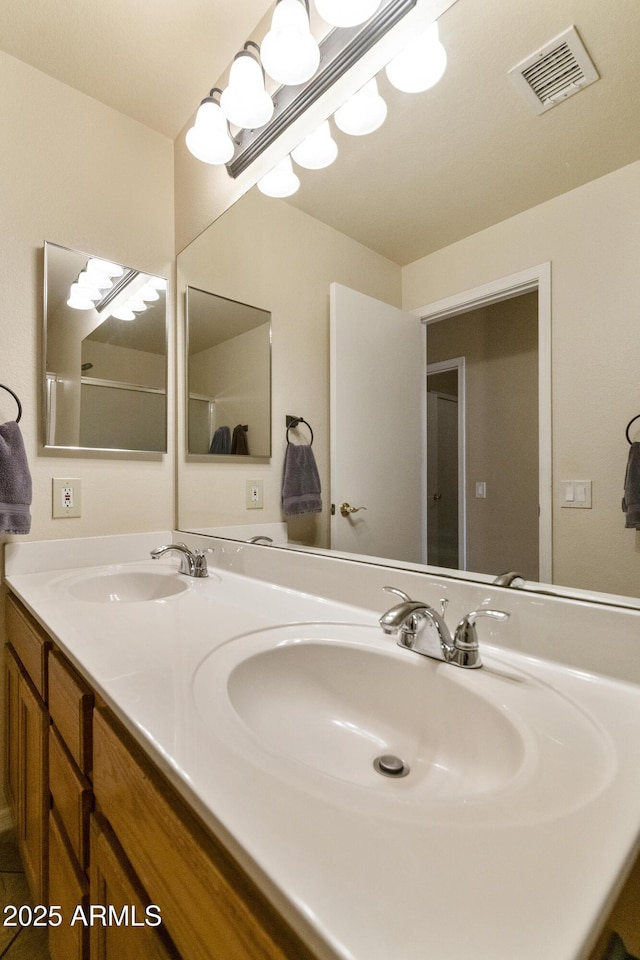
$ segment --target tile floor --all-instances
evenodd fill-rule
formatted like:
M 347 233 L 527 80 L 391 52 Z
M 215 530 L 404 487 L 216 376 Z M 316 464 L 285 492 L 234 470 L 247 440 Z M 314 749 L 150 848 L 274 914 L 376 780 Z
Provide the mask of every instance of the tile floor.
M 30 897 L 13 830 L 5 830 L 0 835 L 0 960 L 50 960 L 47 948 L 47 929 L 31 927 L 4 927 L 4 920 L 8 918 L 4 908 L 12 904 L 16 906 L 30 903 Z

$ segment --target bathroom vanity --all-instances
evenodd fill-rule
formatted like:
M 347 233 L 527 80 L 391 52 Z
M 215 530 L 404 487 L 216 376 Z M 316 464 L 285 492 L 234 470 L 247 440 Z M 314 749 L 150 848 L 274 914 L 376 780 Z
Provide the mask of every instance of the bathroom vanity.
M 48 917 L 51 960 L 176 958 L 195 960 L 415 960 L 434 954 L 443 960 L 494 960 L 518 955 L 523 960 L 601 960 L 599 936 L 616 901 L 629 899 L 640 830 L 640 760 L 635 744 L 640 721 L 640 676 L 622 680 L 637 646 L 639 611 L 566 600 L 269 547 L 179 535 L 192 546 L 213 546 L 207 579 L 180 575 L 175 556 L 152 562 L 148 553 L 177 536 L 164 533 L 13 545 L 7 547 L 7 783 L 32 896 Z M 378 618 L 393 602 L 381 587 L 389 584 L 433 604 L 445 596 L 452 625 L 473 608 L 503 609 L 511 619 L 478 624 L 484 668 L 467 671 L 402 649 L 380 629 Z M 396 752 L 406 764 L 406 775 L 388 776 L 372 761 Z

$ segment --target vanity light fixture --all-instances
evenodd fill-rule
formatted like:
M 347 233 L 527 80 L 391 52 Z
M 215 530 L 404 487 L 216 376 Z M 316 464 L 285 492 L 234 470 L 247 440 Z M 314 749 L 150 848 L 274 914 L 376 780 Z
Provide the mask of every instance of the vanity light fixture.
M 305 138 L 292 152 L 291 156 L 298 165 L 308 169 L 322 169 L 334 162 L 338 154 L 338 145 L 331 135 L 329 120 L 322 123 L 316 130 Z
M 380 6 L 380 0 L 315 0 L 315 4 L 318 14 L 329 24 L 336 27 L 351 27 L 363 23 L 371 17 Z
M 228 87 L 221 93 L 220 106 L 227 120 L 238 127 L 250 129 L 263 126 L 272 118 L 274 107 L 273 101 L 265 88 L 265 79 L 264 70 L 260 62 L 260 47 L 252 41 L 246 41 L 243 50 L 236 55 L 230 70 Z M 257 56 L 250 48 L 255 48 Z
M 69 307 L 78 310 L 88 310 L 95 308 L 95 302 L 89 295 L 89 290 L 80 286 L 79 282 L 73 282 L 70 288 L 69 297 L 66 302 Z
M 186 135 L 186 144 L 189 150 L 197 159 L 209 164 L 226 164 L 234 155 L 234 144 L 229 134 L 227 119 L 223 112 L 219 101 L 214 98 L 214 93 L 223 94 L 219 88 L 213 88 L 208 96 L 201 103 L 196 115 L 195 123 L 188 131 Z
M 373 78 L 339 108 L 334 115 L 335 122 L 339 129 L 350 135 L 357 136 L 367 135 L 380 127 L 386 118 L 387 112 L 387 104 L 379 94 L 376 79 Z
M 271 28 L 262 41 L 261 54 L 262 64 L 267 74 L 277 82 L 286 85 L 299 85 L 311 79 L 317 71 L 320 61 L 320 50 L 317 42 L 311 33 L 309 15 L 309 0 L 277 0 L 271 23 Z
M 124 321 L 132 321 L 136 319 L 135 313 L 124 305 L 117 308 L 112 311 L 111 316 Z
M 90 258 L 87 263 L 86 270 L 89 274 L 96 274 L 105 275 L 110 278 L 121 277 L 124 272 L 123 267 L 113 262 L 98 258 Z
M 446 50 L 440 41 L 438 23 L 434 22 L 421 34 L 411 39 L 406 46 L 386 67 L 386 73 L 389 80 L 396 89 L 408 93 L 423 92 L 434 86 L 444 74 L 447 63 Z
M 286 156 L 268 173 L 259 180 L 257 185 L 260 191 L 267 196 L 275 198 L 284 198 L 292 195 L 299 189 L 300 183 L 299 179 L 293 170 L 290 156 Z

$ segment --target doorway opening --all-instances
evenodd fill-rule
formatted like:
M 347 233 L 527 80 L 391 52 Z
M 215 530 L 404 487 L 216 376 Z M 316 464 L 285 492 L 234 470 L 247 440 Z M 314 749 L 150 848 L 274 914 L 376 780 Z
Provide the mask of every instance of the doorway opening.
M 551 581 L 551 437 L 550 266 L 549 262 L 412 311 L 421 318 L 427 329 L 427 364 L 462 355 L 466 356 L 466 479 L 463 492 L 466 541 L 466 567 L 461 555 L 459 568 L 488 573 L 520 567 L 528 580 Z M 494 336 L 483 323 L 494 308 L 502 318 Z M 446 333 L 445 319 L 458 323 L 457 341 Z M 518 310 L 526 304 L 530 325 L 525 329 Z M 427 495 L 427 527 L 433 512 Z M 474 336 L 476 347 L 466 346 Z M 427 528 L 427 548 L 431 536 Z M 449 337 L 447 349 L 442 343 Z M 475 353 L 471 364 L 470 349 Z

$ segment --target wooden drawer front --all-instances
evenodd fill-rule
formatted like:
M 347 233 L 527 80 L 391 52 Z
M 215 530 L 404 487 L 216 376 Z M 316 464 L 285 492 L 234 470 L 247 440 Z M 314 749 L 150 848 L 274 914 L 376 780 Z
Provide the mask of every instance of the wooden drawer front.
M 51 642 L 31 616 L 13 596 L 8 594 L 6 604 L 6 615 L 7 639 L 11 643 L 40 696 L 46 701 L 47 697 L 47 650 L 51 646 Z
M 76 910 L 79 906 L 86 912 L 88 904 L 88 884 L 66 843 L 63 831 L 55 810 L 51 810 L 49 820 L 50 867 L 49 886 L 49 903 L 60 908 L 63 921 L 60 926 L 49 926 L 49 951 L 51 960 L 85 960 L 88 956 L 88 929 L 79 917 L 72 923 Z
M 307 960 L 313 957 L 219 844 L 195 821 L 172 788 L 155 770 L 126 733 L 117 731 L 102 709 L 94 711 L 94 772 L 93 781 L 97 807 L 108 819 L 152 902 L 160 907 L 167 931 L 183 957 L 193 960 Z
M 113 908 L 113 918 L 108 914 L 104 922 L 95 922 L 90 929 L 90 947 L 92 960 L 179 960 L 179 956 L 166 937 L 161 924 L 156 927 L 157 911 L 146 912 L 150 902 L 122 851 L 112 831 L 104 819 L 98 815 L 91 815 L 91 847 L 90 904 Z M 114 918 L 124 916 L 129 920 L 119 925 Z
M 57 728 L 67 748 L 83 774 L 89 774 L 91 770 L 91 740 L 92 736 L 91 715 L 94 698 L 89 688 L 56 650 L 50 650 L 49 655 L 49 709 L 53 723 Z
M 87 871 L 89 862 L 89 816 L 93 803 L 91 783 L 79 770 L 65 748 L 60 737 L 55 728 L 51 726 L 49 736 L 49 785 L 54 808 L 60 820 L 72 849 L 82 869 Z

